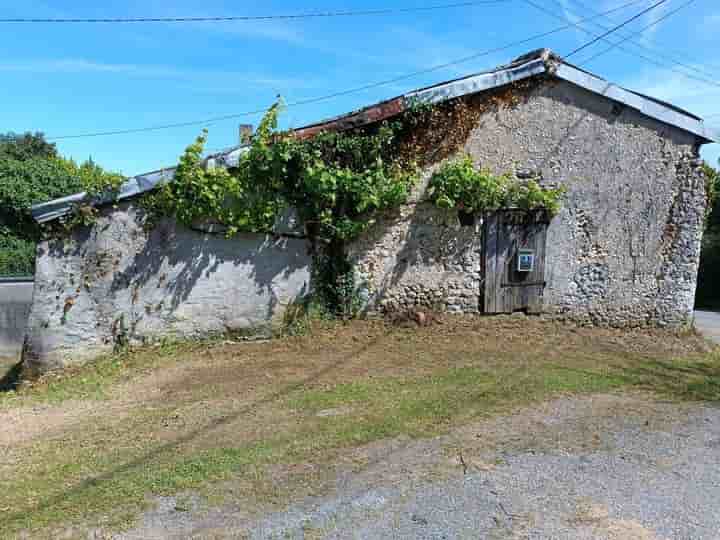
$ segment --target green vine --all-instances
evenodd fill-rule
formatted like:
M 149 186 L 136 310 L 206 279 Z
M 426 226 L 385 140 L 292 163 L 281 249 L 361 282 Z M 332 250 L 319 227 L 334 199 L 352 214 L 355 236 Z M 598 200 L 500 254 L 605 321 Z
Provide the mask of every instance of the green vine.
M 453 209 L 468 213 L 494 211 L 505 208 L 517 208 L 528 211 L 542 209 L 546 211 L 552 216 L 559 212 L 562 198 L 565 192 L 565 188 L 542 188 L 536 180 L 520 181 L 512 174 L 495 175 L 487 169 L 477 169 L 469 155 L 444 163 L 431 179 L 428 192 L 429 200 L 440 208 Z
M 90 226 L 95 222 L 97 215 L 97 208 L 92 202 L 101 197 L 116 197 L 125 179 L 122 175 L 106 171 L 90 159 L 78 166 L 73 160 L 65 160 L 65 165 L 69 168 L 69 172 L 77 178 L 86 195 L 84 201 L 76 205 L 73 212 L 62 222 L 65 228 L 72 228 L 78 225 Z
M 426 159 L 420 132 L 431 131 L 441 120 L 433 107 L 416 105 L 397 120 L 340 132 L 328 131 L 303 139 L 293 132 L 278 130 L 278 119 L 282 106 L 280 102 L 268 110 L 236 168 L 207 168 L 202 156 L 208 133 L 203 132 L 181 157 L 173 181 L 146 195 L 141 202 L 150 219 L 170 215 L 191 228 L 201 222 L 213 222 L 225 225 L 228 237 L 240 232 L 270 233 L 282 212 L 290 207 L 297 212 L 313 247 L 315 296 L 334 315 L 348 318 L 356 314 L 360 306 L 353 266 L 347 256 L 347 245 L 371 227 L 381 213 L 398 207 L 406 201 L 419 170 L 416 159 Z M 558 212 L 562 189 L 542 189 L 533 179 L 522 184 L 509 175 L 495 176 L 484 170 L 476 170 L 470 157 L 447 162 L 432 178 L 429 195 L 437 206 L 475 212 L 515 206 L 529 210 L 543 208 L 552 213 Z M 451 120 L 462 117 L 474 118 L 465 104 L 460 103 L 449 111 Z
M 397 151 L 403 123 L 382 123 L 370 129 L 341 132 L 324 132 L 303 141 L 292 133 L 279 131 L 277 127 L 281 104 L 276 104 L 267 113 L 260 124 L 248 149 L 235 169 L 205 169 L 202 157 L 206 136 L 205 132 L 186 150 L 175 173 L 174 181 L 166 183 L 157 191 L 144 197 L 142 204 L 150 216 L 171 215 L 189 227 L 200 221 L 216 221 L 227 227 L 227 236 L 240 232 L 271 232 L 280 213 L 289 207 L 296 210 L 315 249 L 316 294 L 340 316 L 351 316 L 357 308 L 352 267 L 346 256 L 346 245 L 370 227 L 380 212 L 397 207 L 405 201 L 417 176 L 415 167 Z

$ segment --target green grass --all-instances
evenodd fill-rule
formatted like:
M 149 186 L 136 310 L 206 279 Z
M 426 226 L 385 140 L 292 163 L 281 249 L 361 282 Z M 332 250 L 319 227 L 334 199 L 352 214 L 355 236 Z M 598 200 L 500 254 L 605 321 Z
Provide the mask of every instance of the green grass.
M 370 382 L 341 384 L 329 390 L 303 390 L 289 400 L 289 406 L 300 409 L 307 414 L 315 415 L 322 410 L 349 407 L 358 414 L 349 417 L 328 417 L 321 429 L 323 439 L 330 441 L 330 446 L 364 443 L 382 438 L 400 435 L 419 437 L 434 435 L 444 426 L 469 418 L 483 416 L 562 393 L 584 393 L 609 391 L 627 384 L 627 379 L 621 375 L 608 373 L 576 372 L 549 365 L 543 369 L 530 373 L 525 370 L 516 371 L 511 369 L 501 373 L 471 367 L 455 368 L 431 376 L 411 379 L 397 378 Z
M 341 450 L 396 436 L 423 437 L 444 433 L 455 425 L 561 395 L 597 393 L 628 389 L 649 391 L 668 399 L 720 401 L 720 353 L 685 359 L 652 359 L 635 354 L 610 352 L 600 348 L 596 351 L 571 351 L 544 357 L 542 351 L 516 361 L 484 361 L 482 355 L 466 359 L 468 365 L 438 367 L 430 372 L 408 376 L 380 376 L 321 386 L 310 384 L 294 388 L 273 400 L 259 399 L 257 407 L 241 418 L 249 433 L 237 432 L 234 443 L 225 436 L 215 439 L 215 426 L 209 422 L 163 440 L 156 431 L 159 420 L 176 411 L 173 401 L 138 407 L 125 421 L 90 423 L 64 437 L 36 443 L 23 454 L 13 473 L 0 476 L 0 536 L 9 538 L 24 530 L 53 537 L 52 528 L 65 523 L 89 523 L 113 528 L 127 526 L 153 495 L 169 495 L 197 489 L 208 495 L 219 481 L 246 477 L 257 480 L 258 470 L 269 464 L 329 463 Z M 157 366 L 188 350 L 173 346 L 160 355 L 115 357 L 79 371 L 71 378 L 61 378 L 29 391 L 21 398 L 59 403 L 70 398 L 104 399 L 113 385 L 131 375 L 152 356 Z M 252 436 L 253 415 L 263 411 L 294 419 L 290 426 L 279 427 L 271 436 Z M 319 416 L 320 411 L 340 409 L 338 416 Z
M 91 363 L 78 368 L 68 368 L 60 372 L 48 374 L 37 381 L 22 384 L 17 389 L 0 392 L 0 411 L 12 407 L 42 404 L 52 404 L 57 405 L 69 400 L 107 400 L 110 396 L 110 392 L 119 382 L 141 377 L 155 369 L 173 363 L 178 356 L 185 355 L 212 345 L 216 340 L 210 339 L 203 341 L 166 341 L 157 345 L 146 347 L 136 351 L 124 350 L 98 358 Z

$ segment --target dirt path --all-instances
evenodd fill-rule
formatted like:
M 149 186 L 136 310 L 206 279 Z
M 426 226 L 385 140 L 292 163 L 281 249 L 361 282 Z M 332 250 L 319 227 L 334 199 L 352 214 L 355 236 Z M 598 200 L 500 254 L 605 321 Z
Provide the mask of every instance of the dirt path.
M 199 511 L 178 511 L 177 498 L 160 499 L 157 509 L 143 516 L 142 525 L 116 539 L 191 538 L 326 538 L 341 539 L 429 538 L 645 539 L 717 539 L 720 521 L 720 408 L 690 404 L 662 403 L 643 396 L 602 395 L 593 397 L 560 399 L 518 413 L 455 430 L 451 435 L 420 441 L 401 439 L 378 443 L 349 453 L 333 472 L 329 496 L 305 498 L 280 511 L 268 511 L 252 518 L 241 499 L 226 507 Z

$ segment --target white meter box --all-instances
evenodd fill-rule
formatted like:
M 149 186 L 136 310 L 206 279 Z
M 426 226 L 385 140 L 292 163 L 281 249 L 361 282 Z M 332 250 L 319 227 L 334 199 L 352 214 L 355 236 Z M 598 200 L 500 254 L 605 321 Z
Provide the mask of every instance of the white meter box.
M 534 271 L 535 261 L 535 251 L 527 249 L 520 249 L 518 252 L 518 264 L 517 271 L 526 273 Z

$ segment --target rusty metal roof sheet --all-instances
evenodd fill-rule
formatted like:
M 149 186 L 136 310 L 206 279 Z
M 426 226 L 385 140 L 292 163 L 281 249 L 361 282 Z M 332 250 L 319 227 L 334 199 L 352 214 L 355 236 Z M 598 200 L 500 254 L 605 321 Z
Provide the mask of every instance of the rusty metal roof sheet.
M 509 63 L 493 70 L 479 73 L 423 88 L 361 109 L 347 114 L 293 130 L 298 137 L 311 137 L 323 131 L 341 131 L 373 123 L 398 115 L 415 103 L 437 103 L 498 88 L 520 80 L 542 75 L 554 77 L 568 82 L 637 110 L 647 116 L 696 135 L 701 143 L 720 142 L 720 132 L 705 125 L 701 118 L 675 106 L 662 101 L 615 85 L 587 71 L 568 63 L 548 49 L 539 49 L 521 56 Z M 169 168 L 132 177 L 124 183 L 116 200 L 126 199 L 150 190 L 174 177 L 175 168 Z M 32 215 L 40 223 L 51 221 L 69 213 L 74 205 L 86 199 L 86 193 L 80 193 L 31 207 Z M 247 148 L 241 145 L 207 157 L 207 165 L 232 167 L 237 165 L 241 156 Z M 106 199 L 95 201 L 100 204 L 110 201 Z

